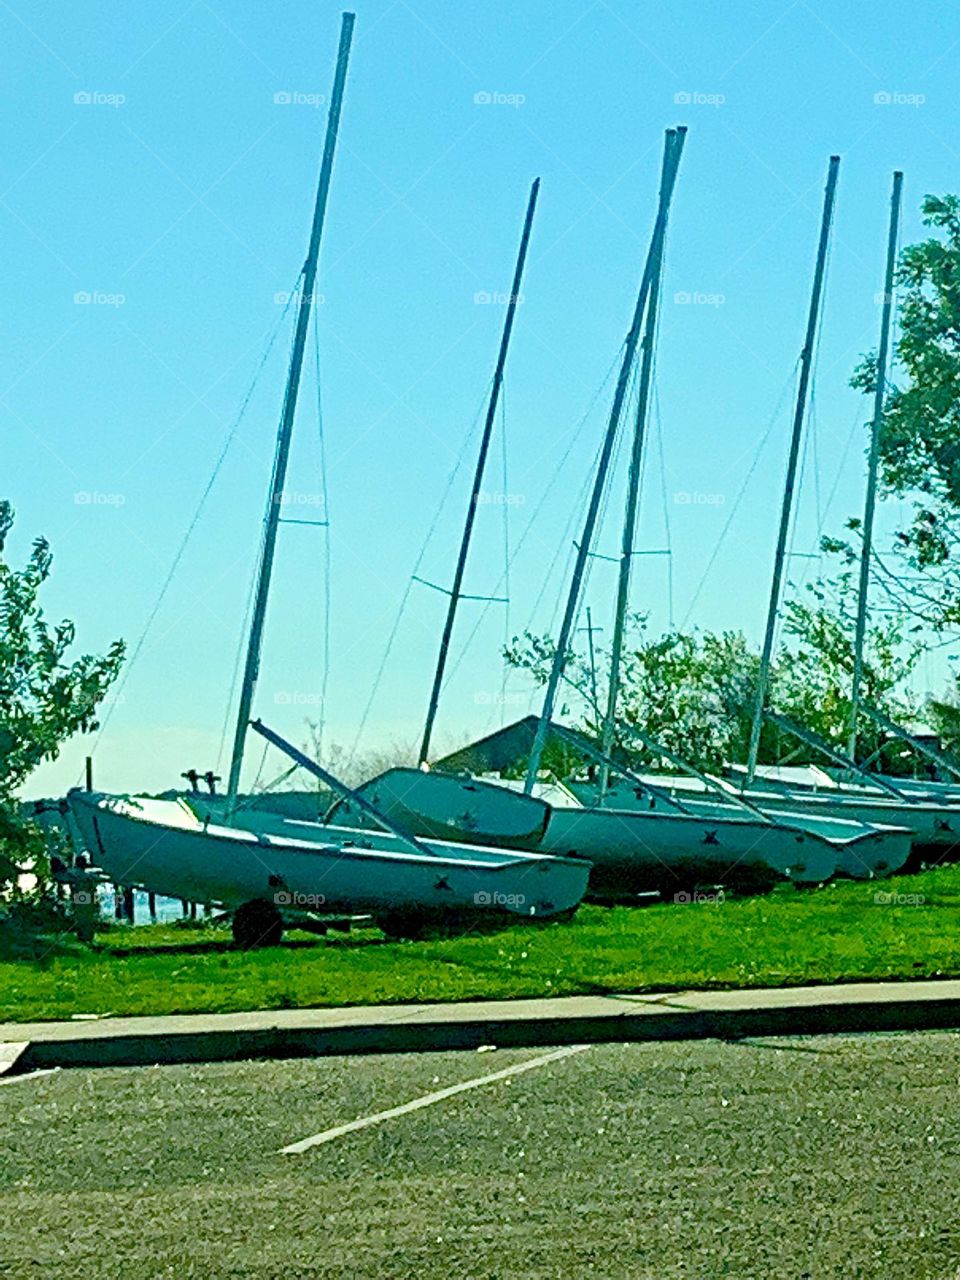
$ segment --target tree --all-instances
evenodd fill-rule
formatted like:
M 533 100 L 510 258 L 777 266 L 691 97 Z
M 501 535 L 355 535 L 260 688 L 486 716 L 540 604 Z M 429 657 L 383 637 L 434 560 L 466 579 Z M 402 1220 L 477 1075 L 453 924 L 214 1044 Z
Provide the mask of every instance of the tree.
M 899 336 L 894 349 L 901 380 L 887 392 L 880 435 L 880 479 L 885 492 L 913 501 L 911 524 L 895 535 L 892 556 L 877 556 L 878 580 L 898 607 L 913 614 L 922 625 L 938 633 L 960 626 L 960 565 L 956 556 L 960 543 L 960 196 L 928 196 L 922 204 L 924 222 L 937 233 L 902 250 L 897 271 Z M 876 384 L 877 357 L 873 351 L 864 357 L 852 377 L 852 386 L 872 394 Z M 859 533 L 859 520 L 848 523 L 854 533 Z M 840 540 L 832 549 L 850 549 Z
M 619 747 L 637 768 L 659 767 L 662 763 L 659 753 L 639 747 L 628 731 L 632 724 L 699 769 L 717 773 L 727 763 L 746 759 L 759 657 L 741 632 L 668 632 L 654 639 L 647 636 L 646 618 L 636 615 L 622 660 L 618 718 L 627 731 L 619 734 Z M 772 668 L 769 705 L 842 749 L 846 742 L 853 661 L 850 574 L 830 583 L 817 583 L 806 597 L 788 602 L 784 612 L 784 639 Z M 864 699 L 896 719 L 913 712 L 896 692 L 919 658 L 918 646 L 904 644 L 899 620 L 887 618 L 869 629 L 864 674 Z M 592 704 L 592 678 L 582 655 L 572 653 L 566 670 L 566 705 L 558 708 L 558 718 L 571 714 L 581 729 L 598 742 L 602 712 Z M 513 667 L 527 671 L 539 685 L 545 683 L 555 648 L 550 638 L 527 634 L 514 640 L 504 656 Z M 760 763 L 775 763 L 798 746 L 769 724 L 761 736 Z M 865 755 L 881 746 L 880 734 L 866 723 L 860 736 Z
M 36 872 L 42 868 L 43 842 L 37 827 L 22 817 L 16 794 L 40 763 L 55 759 L 64 743 L 75 733 L 97 729 L 96 711 L 119 672 L 124 656 L 123 641 L 115 641 L 104 656 L 86 655 L 68 659 L 75 637 L 74 623 L 65 620 L 55 624 L 48 623 L 37 598 L 52 569 L 52 555 L 46 539 L 36 538 L 25 566 L 16 570 L 4 558 L 5 544 L 15 517 L 10 502 L 0 500 L 0 856 L 0 888 L 17 884 L 16 870 L 29 867 Z
M 796 723 L 806 726 L 842 752 L 847 751 L 852 687 L 855 606 L 854 588 L 848 571 L 828 582 L 817 581 L 804 596 L 787 602 L 784 612 L 784 644 L 776 670 L 773 693 L 775 705 Z M 904 617 L 885 613 L 867 629 L 862 676 L 861 703 L 885 713 L 888 718 L 901 723 L 915 719 L 919 709 L 901 690 L 922 655 L 921 644 L 906 637 Z M 876 756 L 873 766 L 895 774 L 906 768 L 901 754 L 902 744 L 889 744 L 882 730 L 864 715 L 858 723 L 858 755 L 861 760 Z

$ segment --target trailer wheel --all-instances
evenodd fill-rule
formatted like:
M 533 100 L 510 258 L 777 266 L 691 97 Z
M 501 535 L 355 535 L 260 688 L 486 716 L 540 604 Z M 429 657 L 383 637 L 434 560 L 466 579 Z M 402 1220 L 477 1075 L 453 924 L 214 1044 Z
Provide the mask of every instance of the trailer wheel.
M 402 912 L 398 911 L 388 913 L 376 919 L 376 923 L 390 941 L 406 941 L 422 940 L 427 932 L 427 921 L 423 916 L 413 912 Z
M 232 931 L 235 944 L 242 950 L 249 950 L 261 947 L 278 945 L 282 938 L 284 926 L 282 915 L 276 905 L 264 899 L 256 899 L 243 904 L 234 913 L 232 921 Z

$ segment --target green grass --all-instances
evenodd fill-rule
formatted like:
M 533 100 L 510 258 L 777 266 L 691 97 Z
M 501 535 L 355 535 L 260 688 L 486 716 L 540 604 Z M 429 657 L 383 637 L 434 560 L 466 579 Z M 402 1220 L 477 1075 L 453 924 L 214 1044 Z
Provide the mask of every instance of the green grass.
M 67 1018 L 76 1013 L 151 1014 L 505 998 L 691 988 L 728 988 L 960 976 L 960 866 L 871 884 L 839 882 L 817 891 L 798 892 L 789 887 L 763 897 L 713 903 L 609 909 L 584 906 L 572 922 L 545 926 L 517 926 L 499 933 L 404 943 L 385 942 L 375 931 L 317 939 L 294 935 L 280 947 L 246 954 L 231 950 L 228 933 L 220 928 L 167 926 L 109 929 L 91 948 L 63 938 L 33 956 L 0 961 L 0 1022 Z M 923 900 L 878 903 L 878 893 Z

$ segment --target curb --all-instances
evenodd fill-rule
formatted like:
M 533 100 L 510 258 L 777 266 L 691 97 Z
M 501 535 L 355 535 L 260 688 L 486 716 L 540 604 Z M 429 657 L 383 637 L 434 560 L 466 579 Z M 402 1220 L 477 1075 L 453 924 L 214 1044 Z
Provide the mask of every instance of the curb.
M 71 1035 L 60 1024 L 50 1037 L 35 1037 L 22 1045 L 9 1074 L 54 1067 L 112 1067 L 325 1056 L 474 1050 L 483 1045 L 517 1048 L 559 1046 L 582 1043 L 629 1043 L 688 1040 L 960 1029 L 960 997 L 925 992 L 919 997 L 800 999 L 791 991 L 734 993 L 740 997 L 765 997 L 748 1007 L 703 1007 L 712 1004 L 731 1003 L 731 993 L 688 993 L 675 996 L 589 998 L 588 1004 L 602 1006 L 598 1013 L 559 1009 L 543 1014 L 504 1011 L 504 1004 L 463 1006 L 462 1015 L 445 1006 L 419 1007 L 412 1013 L 399 1009 L 362 1011 L 311 1011 L 316 1018 L 282 1025 L 269 1014 L 259 1015 L 259 1027 L 213 1026 L 187 1030 L 159 1029 L 139 1032 L 123 1026 L 99 1023 L 95 1034 Z M 217 1015 L 204 1022 L 231 1021 L 231 1015 Z
M 14 1074 L 19 1061 L 29 1046 L 26 1041 L 14 1041 L 4 1042 L 0 1041 L 0 1076 L 8 1074 Z

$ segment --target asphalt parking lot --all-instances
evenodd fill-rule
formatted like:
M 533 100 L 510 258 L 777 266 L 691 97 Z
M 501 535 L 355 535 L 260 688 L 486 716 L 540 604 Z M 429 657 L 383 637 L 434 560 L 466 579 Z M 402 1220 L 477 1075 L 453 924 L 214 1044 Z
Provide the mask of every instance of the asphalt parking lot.
M 596 1046 L 558 1056 L 542 1049 L 61 1072 L 0 1085 L 0 1277 L 98 1279 L 336 1277 L 516 1280 L 538 1277 L 801 1279 L 960 1277 L 960 1115 L 960 1034 L 931 1034 Z M 342 1127 L 493 1073 L 499 1078 L 348 1131 Z

